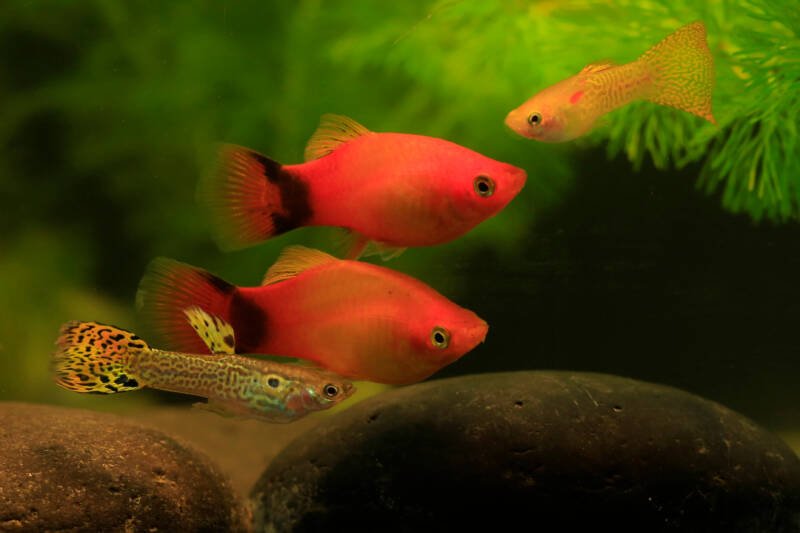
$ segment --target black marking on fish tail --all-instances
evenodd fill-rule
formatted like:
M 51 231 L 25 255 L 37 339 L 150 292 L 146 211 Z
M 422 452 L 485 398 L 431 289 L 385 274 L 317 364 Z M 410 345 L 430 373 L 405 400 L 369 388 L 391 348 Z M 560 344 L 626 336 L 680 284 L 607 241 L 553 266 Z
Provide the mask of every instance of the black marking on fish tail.
M 224 295 L 229 295 L 235 291 L 236 287 L 224 280 L 208 272 L 204 271 L 200 271 L 199 274 L 212 286 L 219 292 Z
M 236 353 L 251 353 L 256 352 L 259 345 L 261 345 L 267 334 L 267 317 L 265 312 L 253 301 L 244 297 L 239 292 L 235 292 L 231 300 L 230 307 L 230 313 L 231 323 L 236 333 Z
M 274 212 L 270 214 L 276 235 L 304 225 L 311 219 L 313 212 L 310 205 L 308 184 L 302 181 L 292 174 L 284 170 L 281 164 L 275 161 L 255 152 L 251 152 L 252 157 L 262 165 L 264 170 L 264 175 L 269 182 L 278 187 L 282 209 L 281 212 Z

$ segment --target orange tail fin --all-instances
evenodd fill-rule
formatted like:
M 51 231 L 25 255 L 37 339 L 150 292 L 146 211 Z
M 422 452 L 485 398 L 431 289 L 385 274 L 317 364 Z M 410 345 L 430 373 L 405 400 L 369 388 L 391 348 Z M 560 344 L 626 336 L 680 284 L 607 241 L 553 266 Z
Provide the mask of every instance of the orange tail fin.
M 222 249 L 237 249 L 247 247 L 306 224 L 311 216 L 308 185 L 277 162 L 247 148 L 233 145 L 225 145 L 220 149 L 218 167 L 201 181 L 198 191 L 198 200 L 210 211 L 218 243 Z
M 652 102 L 689 112 L 716 124 L 712 111 L 712 95 L 715 81 L 713 58 L 706 42 L 706 29 L 704 24 L 698 21 L 684 26 L 665 38 L 643 54 L 639 60 L 648 66 L 653 78 L 653 93 L 647 98 Z
M 196 306 L 210 314 L 227 318 L 231 300 L 237 290 L 235 286 L 204 270 L 168 258 L 157 258 L 150 263 L 140 283 L 137 295 L 137 305 L 145 325 L 160 345 L 173 350 L 194 353 L 211 353 L 205 343 L 197 334 L 187 319 L 184 310 Z
M 62 387 L 76 392 L 109 394 L 139 389 L 145 385 L 130 365 L 132 359 L 150 351 L 149 346 L 133 333 L 122 329 L 93 322 L 85 322 L 71 321 L 62 326 L 53 358 L 56 383 Z

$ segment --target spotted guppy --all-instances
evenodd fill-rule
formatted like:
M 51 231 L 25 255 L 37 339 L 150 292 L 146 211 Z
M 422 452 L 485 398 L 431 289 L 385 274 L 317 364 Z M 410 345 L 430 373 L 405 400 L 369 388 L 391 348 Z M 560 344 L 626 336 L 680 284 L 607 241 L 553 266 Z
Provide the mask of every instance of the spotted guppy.
M 271 422 L 292 422 L 311 412 L 327 409 L 351 396 L 355 391 L 353 384 L 330 372 L 313 367 L 273 362 L 235 355 L 235 340 L 233 328 L 223 320 L 194 307 L 184 310 L 188 321 L 208 347 L 212 355 L 192 354 L 154 349 L 136 335 L 123 329 L 94 322 L 71 321 L 62 326 L 54 356 L 55 378 L 58 385 L 75 392 L 110 394 L 134 390 L 146 387 L 208 398 L 208 402 L 196 405 L 223 415 L 253 418 Z

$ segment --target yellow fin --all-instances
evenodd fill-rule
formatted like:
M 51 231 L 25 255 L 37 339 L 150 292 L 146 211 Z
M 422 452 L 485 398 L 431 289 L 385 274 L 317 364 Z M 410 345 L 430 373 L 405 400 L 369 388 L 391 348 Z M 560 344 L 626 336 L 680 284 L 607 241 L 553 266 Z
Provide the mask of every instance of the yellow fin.
M 212 354 L 235 354 L 235 337 L 233 327 L 221 318 L 208 313 L 196 306 L 192 306 L 183 310 L 184 313 L 189 323 L 210 350 Z
M 370 241 L 363 251 L 361 255 L 364 256 L 378 255 L 383 261 L 387 261 L 397 257 L 403 253 L 406 249 L 406 247 L 398 247 L 375 241 Z
M 301 246 L 296 245 L 285 248 L 280 255 L 277 260 L 268 270 L 262 282 L 262 285 L 269 285 L 292 278 L 302 272 L 312 268 L 333 262 L 339 260 L 333 256 L 322 251 Z
M 305 160 L 308 161 L 320 158 L 333 152 L 341 145 L 358 137 L 364 135 L 372 133 L 359 123 L 345 116 L 333 114 L 324 114 L 321 118 L 319 126 L 310 139 L 305 149 Z
M 691 113 L 716 124 L 712 110 L 712 99 L 715 83 L 714 58 L 707 44 L 706 29 L 703 22 L 697 21 L 680 28 L 646 51 L 638 60 L 645 64 L 652 77 L 652 94 L 646 98 L 655 103 L 676 108 Z
M 587 65 L 581 70 L 580 74 L 592 74 L 606 70 L 613 67 L 617 66 L 616 64 L 608 60 L 603 60 L 597 62 L 591 63 Z

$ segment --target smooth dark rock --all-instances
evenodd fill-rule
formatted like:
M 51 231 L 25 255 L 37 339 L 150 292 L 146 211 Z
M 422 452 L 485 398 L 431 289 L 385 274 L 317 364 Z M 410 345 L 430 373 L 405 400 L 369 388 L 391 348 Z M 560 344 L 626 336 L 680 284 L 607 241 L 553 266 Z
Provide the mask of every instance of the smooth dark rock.
M 82 410 L 20 403 L 0 403 L 0 531 L 243 531 L 246 526 L 246 514 L 227 482 L 206 459 L 159 432 L 130 422 L 121 417 Z
M 505 530 L 515 524 L 527 531 L 737 531 L 800 532 L 800 460 L 782 441 L 744 417 L 720 405 L 673 388 L 602 374 L 554 372 L 520 372 L 469 376 L 418 384 L 375 397 L 323 422 L 290 445 L 272 463 L 252 491 L 256 530 L 287 531 L 389 530 L 412 531 Z

